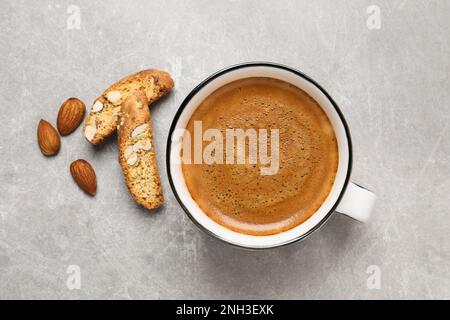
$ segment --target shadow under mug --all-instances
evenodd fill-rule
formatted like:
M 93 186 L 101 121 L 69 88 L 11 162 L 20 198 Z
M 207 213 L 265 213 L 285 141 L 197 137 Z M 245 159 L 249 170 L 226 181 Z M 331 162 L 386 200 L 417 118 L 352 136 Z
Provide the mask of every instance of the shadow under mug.
M 224 69 L 210 76 L 191 91 L 182 103 L 175 116 L 169 131 L 166 156 L 168 176 L 172 189 L 177 200 L 191 220 L 204 231 L 214 237 L 236 246 L 255 249 L 271 248 L 285 245 L 303 239 L 319 228 L 336 211 L 363 222 L 368 220 L 376 199 L 375 194 L 356 184 L 349 182 L 352 166 L 352 149 L 350 133 L 345 120 L 340 110 L 329 94 L 316 82 L 301 72 L 286 66 L 267 62 L 253 62 L 235 65 Z M 335 180 L 328 196 L 319 209 L 303 223 L 289 230 L 277 234 L 266 236 L 256 236 L 239 233 L 226 228 L 213 220 L 206 215 L 192 198 L 184 180 L 181 164 L 182 137 L 176 134 L 177 129 L 185 129 L 193 113 L 203 100 L 220 87 L 237 80 L 250 77 L 266 77 L 278 79 L 289 83 L 302 89 L 318 102 L 328 117 L 334 129 L 337 138 L 339 158 L 338 167 Z

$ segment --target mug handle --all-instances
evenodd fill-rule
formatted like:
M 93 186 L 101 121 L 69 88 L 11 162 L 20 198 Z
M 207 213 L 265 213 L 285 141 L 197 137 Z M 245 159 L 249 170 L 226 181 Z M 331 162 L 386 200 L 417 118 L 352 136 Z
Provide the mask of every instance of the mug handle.
M 365 188 L 355 183 L 349 182 L 349 183 L 343 197 L 340 202 L 336 210 L 338 212 L 365 223 L 369 219 L 376 200 L 376 195 L 372 192 Z

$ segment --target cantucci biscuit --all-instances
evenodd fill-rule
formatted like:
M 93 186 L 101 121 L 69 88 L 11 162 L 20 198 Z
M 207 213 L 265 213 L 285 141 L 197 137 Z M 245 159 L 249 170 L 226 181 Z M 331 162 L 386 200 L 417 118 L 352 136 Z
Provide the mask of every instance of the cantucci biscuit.
M 126 184 L 132 196 L 136 202 L 146 208 L 151 209 L 159 207 L 164 201 L 153 143 L 153 134 L 149 108 L 147 107 L 148 101 L 145 94 L 141 93 L 136 93 L 127 97 L 121 105 L 119 117 L 118 133 L 119 155 L 119 161 L 122 168 Z
M 100 143 L 109 136 L 114 133 L 117 127 L 119 118 L 120 106 L 125 99 L 130 95 L 137 93 L 144 94 L 149 104 L 163 96 L 171 90 L 174 84 L 172 78 L 168 73 L 154 69 L 145 70 L 124 78 L 120 80 L 107 89 L 103 94 L 94 101 L 89 114 L 85 122 L 83 130 L 84 135 L 88 141 L 95 145 Z

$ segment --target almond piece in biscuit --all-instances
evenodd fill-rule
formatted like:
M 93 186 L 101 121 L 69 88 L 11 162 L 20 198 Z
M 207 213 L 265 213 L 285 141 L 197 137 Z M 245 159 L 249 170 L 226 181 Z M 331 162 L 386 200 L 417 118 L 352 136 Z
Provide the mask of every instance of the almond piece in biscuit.
M 136 202 L 146 208 L 151 209 L 159 207 L 164 201 L 154 148 L 153 147 L 153 134 L 149 108 L 147 107 L 148 101 L 145 95 L 140 93 L 129 95 L 121 105 L 121 111 L 119 117 L 118 135 L 119 153 L 119 162 L 121 166 L 127 186 L 132 196 Z M 143 104 L 146 107 L 138 107 Z
M 102 95 L 95 100 L 90 112 L 85 121 L 83 131 L 84 135 L 88 141 L 95 145 L 99 144 L 108 137 L 114 133 L 119 123 L 119 117 L 120 105 L 125 101 L 128 96 L 137 93 L 145 94 L 148 103 L 152 103 L 169 92 L 173 87 L 174 83 L 171 77 L 168 73 L 154 69 L 145 70 L 124 78 L 114 84 L 104 91 Z

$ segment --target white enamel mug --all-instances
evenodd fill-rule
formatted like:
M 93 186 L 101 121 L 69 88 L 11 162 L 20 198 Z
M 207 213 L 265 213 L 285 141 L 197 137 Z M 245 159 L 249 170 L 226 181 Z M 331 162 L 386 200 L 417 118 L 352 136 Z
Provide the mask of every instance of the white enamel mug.
M 172 123 L 168 137 L 166 158 L 169 181 L 176 198 L 183 209 L 193 222 L 203 230 L 214 237 L 236 246 L 255 249 L 272 248 L 302 240 L 323 225 L 334 212 L 342 213 L 363 222 L 369 219 L 376 197 L 372 192 L 350 181 L 352 165 L 352 147 L 350 133 L 345 120 L 337 105 L 326 91 L 316 82 L 302 73 L 289 67 L 277 64 L 264 62 L 253 62 L 231 66 L 212 75 L 202 82 L 190 92 L 179 108 Z M 185 129 L 193 113 L 203 100 L 217 89 L 231 82 L 248 77 L 268 77 L 285 81 L 302 89 L 318 102 L 328 117 L 334 129 L 337 138 L 339 158 L 338 168 L 335 180 L 329 195 L 318 210 L 303 223 L 289 230 L 277 234 L 266 236 L 256 236 L 239 233 L 226 228 L 213 220 L 206 215 L 192 198 L 183 177 L 180 155 L 182 146 L 181 137 L 174 133 L 179 129 Z

